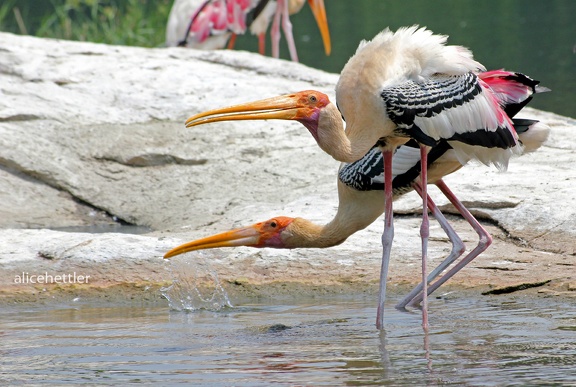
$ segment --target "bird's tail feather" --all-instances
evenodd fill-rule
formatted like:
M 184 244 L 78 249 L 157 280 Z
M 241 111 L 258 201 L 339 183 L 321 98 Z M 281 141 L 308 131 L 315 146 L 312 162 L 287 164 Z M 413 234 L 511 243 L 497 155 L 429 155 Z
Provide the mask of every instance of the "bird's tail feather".
M 530 102 L 533 94 L 551 91 L 547 87 L 538 86 L 540 82 L 529 77 L 521 73 L 502 70 L 494 70 L 478 74 L 478 77 L 484 81 L 489 86 L 493 92 L 495 97 L 510 118 L 514 117 L 520 110 Z
M 517 119 L 513 119 L 514 126 L 524 147 L 524 153 L 529 153 L 537 150 L 547 141 L 550 131 L 550 127 L 543 123 L 535 120 L 525 119 Z

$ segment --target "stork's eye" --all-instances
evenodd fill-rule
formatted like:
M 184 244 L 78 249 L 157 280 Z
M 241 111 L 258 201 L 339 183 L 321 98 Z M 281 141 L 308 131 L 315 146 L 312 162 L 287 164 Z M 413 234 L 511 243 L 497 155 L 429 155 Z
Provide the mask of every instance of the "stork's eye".
M 277 227 L 277 223 L 274 221 L 273 220 L 270 224 L 270 225 L 272 228 L 276 228 Z
M 317 97 L 313 95 L 310 95 L 309 97 L 309 101 L 312 103 L 316 103 L 317 101 Z

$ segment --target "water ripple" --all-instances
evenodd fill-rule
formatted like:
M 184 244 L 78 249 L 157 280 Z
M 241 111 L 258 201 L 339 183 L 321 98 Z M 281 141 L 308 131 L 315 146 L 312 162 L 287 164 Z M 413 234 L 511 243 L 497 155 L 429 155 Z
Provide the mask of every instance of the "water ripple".
M 401 312 L 394 309 L 392 298 L 386 310 L 386 329 L 380 333 L 374 329 L 374 300 L 360 297 L 301 300 L 282 305 L 251 304 L 217 310 L 201 309 L 192 312 L 172 311 L 166 306 L 137 307 L 76 305 L 72 308 L 30 308 L 24 313 L 17 307 L 5 310 L 0 321 L 0 380 L 5 384 L 34 383 L 70 384 L 91 383 L 120 384 L 136 382 L 148 384 L 193 384 L 217 386 L 318 385 L 419 385 L 460 384 L 477 386 L 576 383 L 576 335 L 573 330 L 563 328 L 573 326 L 574 314 L 566 304 L 545 300 L 517 300 L 504 296 L 496 297 L 458 298 L 447 301 L 435 300 L 430 304 L 431 328 L 427 337 L 420 328 L 420 312 Z

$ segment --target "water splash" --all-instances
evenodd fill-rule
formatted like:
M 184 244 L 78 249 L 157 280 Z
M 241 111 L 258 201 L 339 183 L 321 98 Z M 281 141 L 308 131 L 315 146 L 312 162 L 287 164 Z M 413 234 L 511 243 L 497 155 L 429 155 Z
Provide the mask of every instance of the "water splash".
M 170 273 L 173 282 L 170 286 L 159 289 L 162 294 L 168 301 L 171 309 L 181 311 L 192 311 L 202 309 L 215 310 L 219 310 L 226 307 L 233 307 L 225 290 L 222 286 L 215 271 L 210 264 L 204 252 L 192 252 L 167 261 L 167 269 Z

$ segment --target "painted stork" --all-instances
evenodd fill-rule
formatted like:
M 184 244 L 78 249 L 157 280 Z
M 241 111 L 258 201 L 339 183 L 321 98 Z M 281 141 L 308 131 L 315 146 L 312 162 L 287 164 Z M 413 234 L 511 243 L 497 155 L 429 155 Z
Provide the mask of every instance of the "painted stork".
M 336 217 L 325 226 L 318 226 L 300 218 L 280 217 L 245 228 L 187 243 L 168 252 L 165 256 L 167 258 L 193 250 L 218 247 L 245 245 L 256 247 L 296 248 L 301 247 L 327 247 L 341 243 L 354 232 L 365 227 L 378 217 L 385 208 L 376 190 L 386 189 L 386 180 L 381 176 L 388 167 L 381 162 L 383 154 L 373 148 L 359 161 L 343 165 L 339 174 L 339 207 Z M 338 111 L 323 93 L 312 91 L 298 93 L 210 111 L 191 117 L 187 122 L 188 127 L 206 123 L 230 120 L 279 119 L 297 120 L 307 127 L 321 147 L 329 153 L 331 136 L 321 129 L 327 125 L 336 126 L 341 117 L 332 114 L 326 115 L 325 111 L 332 112 Z M 546 139 L 549 131 L 547 126 L 532 120 L 512 119 L 531 99 L 533 93 L 549 90 L 523 74 L 497 70 L 477 74 L 478 82 L 484 85 L 483 92 L 491 96 L 519 134 L 525 152 L 536 150 Z M 478 233 L 480 238 L 479 244 L 448 273 L 426 290 L 427 280 L 423 282 L 397 305 L 401 307 L 418 302 L 446 281 L 488 247 L 492 240 L 488 234 L 443 182 L 442 177 L 458 169 L 474 156 L 460 153 L 451 146 L 451 140 L 439 139 L 426 154 L 429 175 L 428 182 L 435 183 Z M 395 197 L 414 188 L 425 198 L 418 175 L 421 171 L 421 152 L 415 140 L 411 140 L 398 148 L 393 154 L 392 173 L 392 192 Z M 454 244 L 451 255 L 429 275 L 428 282 L 436 277 L 463 252 L 448 231 L 450 226 L 443 225 L 442 218 L 432 201 L 428 199 L 431 209 Z M 386 275 L 381 280 L 381 288 L 386 289 Z
M 292 61 L 299 61 L 292 33 L 292 27 L 289 16 L 300 11 L 304 5 L 305 0 L 176 0 L 171 10 L 166 31 L 166 46 L 182 46 L 200 49 L 223 49 L 230 38 L 229 48 L 233 47 L 236 34 L 244 34 L 248 28 L 253 34 L 258 36 L 260 54 L 265 55 L 265 33 L 271 21 L 272 56 L 279 58 L 280 24 L 284 32 Z M 326 54 L 330 54 L 331 44 L 324 4 L 323 0 L 307 0 L 318 25 L 323 41 Z
M 381 192 L 384 188 L 382 154 L 378 147 L 374 147 L 361 159 L 352 163 L 343 163 L 338 174 L 338 190 L 339 204 L 337 212 L 333 219 L 325 225 L 317 225 L 303 218 L 295 218 L 280 216 L 248 226 L 192 241 L 176 247 L 165 254 L 164 258 L 169 258 L 192 251 L 222 247 L 231 247 L 244 246 L 262 248 L 323 248 L 335 246 L 342 243 L 352 234 L 367 227 L 384 212 L 384 203 Z M 488 248 L 492 240 L 491 236 L 448 188 L 442 177 L 460 169 L 462 165 L 446 141 L 442 141 L 430 150 L 428 160 L 430 176 L 429 183 L 435 183 L 479 235 L 479 243 L 470 252 L 447 273 L 435 282 L 431 283 L 464 253 L 466 247 L 430 197 L 427 198 L 430 210 L 452 243 L 452 248 L 449 256 L 429 274 L 427 281 L 431 284 L 428 290 L 430 294 Z M 415 189 L 421 195 L 422 191 L 418 178 L 420 171 L 420 156 L 418 144 L 412 140 L 398 148 L 394 154 L 393 189 L 394 200 Z M 547 139 L 549 131 L 547 126 L 533 120 L 515 120 L 525 153 L 532 152 L 539 148 Z M 421 302 L 423 283 L 419 284 L 395 306 L 401 308 Z

